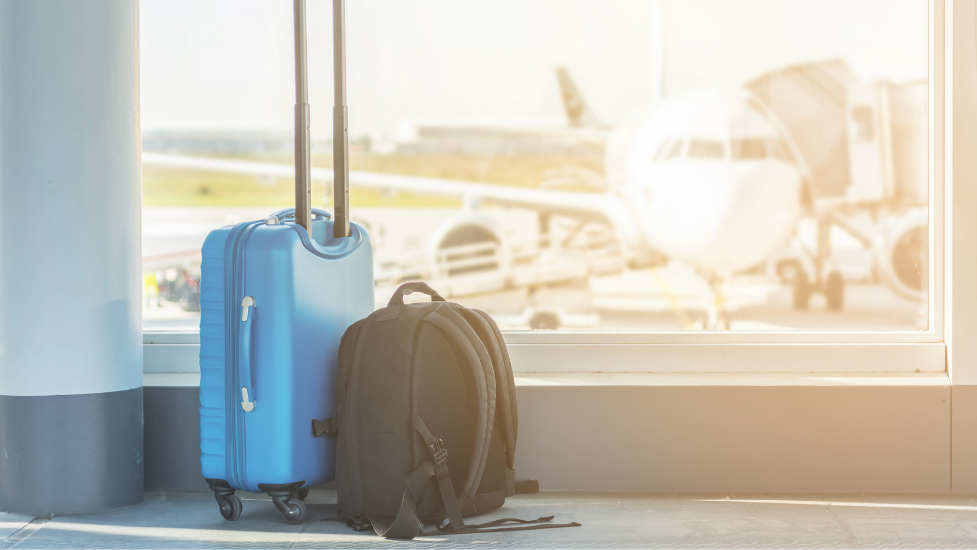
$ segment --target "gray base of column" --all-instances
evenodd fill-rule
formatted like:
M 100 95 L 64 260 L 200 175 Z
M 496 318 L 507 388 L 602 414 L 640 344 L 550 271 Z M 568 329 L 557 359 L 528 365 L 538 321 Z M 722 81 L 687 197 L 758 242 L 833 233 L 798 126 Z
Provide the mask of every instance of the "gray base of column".
M 145 490 L 150 491 L 210 491 L 209 486 L 201 473 L 199 390 L 198 386 L 146 386 L 144 390 L 145 440 Z
M 143 429 L 143 391 L 142 387 L 131 390 L 92 394 L 47 396 L 0 396 L 0 511 L 37 515 L 60 515 L 89 513 L 139 503 L 143 497 L 144 472 Z

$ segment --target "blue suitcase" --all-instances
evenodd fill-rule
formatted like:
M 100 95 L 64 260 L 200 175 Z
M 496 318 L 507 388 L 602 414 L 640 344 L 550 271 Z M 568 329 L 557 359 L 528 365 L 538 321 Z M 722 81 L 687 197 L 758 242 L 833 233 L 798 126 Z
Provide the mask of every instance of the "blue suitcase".
M 310 486 L 332 480 L 335 474 L 335 436 L 315 437 L 312 420 L 335 417 L 334 389 L 338 349 L 342 335 L 352 323 L 370 314 L 374 308 L 373 254 L 370 239 L 362 227 L 348 222 L 348 169 L 345 162 L 346 134 L 344 99 L 337 91 L 338 113 L 335 140 L 340 147 L 335 166 L 336 220 L 327 213 L 310 207 L 308 129 L 308 106 L 305 94 L 304 0 L 295 0 L 298 60 L 296 120 L 296 208 L 276 212 L 266 219 L 226 227 L 210 232 L 202 248 L 200 350 L 200 441 L 202 474 L 214 492 L 223 516 L 231 521 L 239 517 L 243 505 L 234 490 L 268 493 L 288 523 L 300 523 L 306 514 L 303 500 Z M 335 29 L 342 39 L 342 10 Z M 334 0 L 341 11 L 343 0 Z

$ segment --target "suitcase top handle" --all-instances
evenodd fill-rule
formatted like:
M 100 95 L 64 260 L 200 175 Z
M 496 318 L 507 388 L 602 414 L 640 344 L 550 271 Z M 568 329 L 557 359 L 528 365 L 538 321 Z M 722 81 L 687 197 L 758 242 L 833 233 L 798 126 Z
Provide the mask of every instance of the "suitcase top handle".
M 275 224 L 279 224 L 289 218 L 295 218 L 295 208 L 287 208 L 275 212 L 269 215 L 266 219 L 266 223 Z M 312 216 L 327 220 L 331 219 L 331 214 L 321 209 L 315 208 L 311 208 L 311 212 Z
M 421 282 L 411 282 L 402 285 L 396 290 L 388 303 L 388 308 L 397 305 L 404 306 L 404 296 L 415 292 L 419 292 L 427 295 L 431 297 L 433 301 L 446 301 L 443 297 L 425 283 Z

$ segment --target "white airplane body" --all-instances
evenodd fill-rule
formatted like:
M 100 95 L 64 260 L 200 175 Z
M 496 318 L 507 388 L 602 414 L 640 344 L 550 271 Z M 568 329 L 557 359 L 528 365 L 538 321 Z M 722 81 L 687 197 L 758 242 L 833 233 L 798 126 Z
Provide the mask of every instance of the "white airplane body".
M 802 211 L 801 198 L 803 167 L 796 163 L 784 136 L 762 108 L 745 93 L 724 96 L 700 94 L 669 101 L 633 128 L 633 139 L 614 141 L 628 144 L 626 153 L 608 152 L 608 165 L 614 159 L 623 159 L 623 176 L 610 180 L 623 183 L 623 196 L 646 244 L 666 254 L 710 273 L 728 275 L 760 263 L 791 237 Z M 620 170 L 607 166 L 610 175 Z

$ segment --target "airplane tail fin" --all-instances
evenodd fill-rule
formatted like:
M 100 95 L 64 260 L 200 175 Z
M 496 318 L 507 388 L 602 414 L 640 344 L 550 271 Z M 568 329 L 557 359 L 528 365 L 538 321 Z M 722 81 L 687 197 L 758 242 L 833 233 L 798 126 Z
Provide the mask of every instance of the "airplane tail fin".
M 572 126 L 581 127 L 593 126 L 594 127 L 599 127 L 603 126 L 591 110 L 565 67 L 557 67 L 556 72 L 563 102 L 567 116 Z

